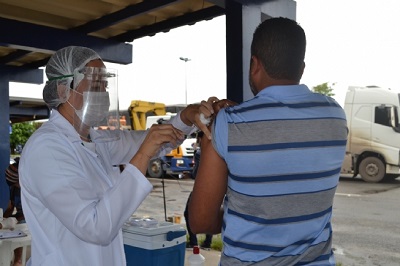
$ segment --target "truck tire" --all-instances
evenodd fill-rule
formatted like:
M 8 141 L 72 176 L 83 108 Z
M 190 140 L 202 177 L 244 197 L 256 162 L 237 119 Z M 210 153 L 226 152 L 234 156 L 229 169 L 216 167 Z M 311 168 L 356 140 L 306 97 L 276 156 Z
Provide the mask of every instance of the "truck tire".
M 162 167 L 162 163 L 161 159 L 157 158 L 159 159 L 154 159 L 150 161 L 148 167 L 147 171 L 150 177 L 154 178 L 158 178 L 162 177 L 164 169 L 163 171 Z
M 373 183 L 377 183 L 383 180 L 385 176 L 385 166 L 383 162 L 379 158 L 370 156 L 372 157 L 367 157 L 362 160 L 359 166 L 359 173 L 364 181 L 366 182 Z

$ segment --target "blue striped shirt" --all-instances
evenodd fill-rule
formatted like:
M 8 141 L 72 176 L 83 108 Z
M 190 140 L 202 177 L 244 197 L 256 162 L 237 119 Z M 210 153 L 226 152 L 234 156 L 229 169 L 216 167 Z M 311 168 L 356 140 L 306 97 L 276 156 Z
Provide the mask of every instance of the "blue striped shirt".
M 213 144 L 217 152 L 226 162 L 229 174 L 227 192 L 224 203 L 224 218 L 222 232 L 224 246 L 221 258 L 221 265 L 335 265 L 333 254 L 331 250 L 332 235 L 331 222 L 333 200 L 345 152 L 347 137 L 347 129 L 344 111 L 332 98 L 312 92 L 304 85 L 271 86 L 258 93 L 256 97 L 237 106 L 228 108 L 218 113 L 213 128 Z

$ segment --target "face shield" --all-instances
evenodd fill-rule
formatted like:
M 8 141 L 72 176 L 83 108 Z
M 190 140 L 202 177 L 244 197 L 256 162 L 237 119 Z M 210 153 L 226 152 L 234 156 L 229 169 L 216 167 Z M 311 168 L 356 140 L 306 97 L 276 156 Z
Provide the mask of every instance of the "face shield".
M 73 121 L 73 126 L 83 138 L 92 139 L 100 138 L 103 140 L 109 140 L 119 138 L 119 132 L 120 127 L 117 82 L 117 75 L 116 70 L 112 70 L 104 68 L 92 67 L 85 67 L 83 70 L 75 71 L 71 87 L 75 88 L 69 92 L 74 101 L 73 107 L 75 111 L 75 115 Z M 95 133 L 99 130 L 107 130 L 107 132 L 99 133 Z M 108 132 L 110 130 L 115 132 Z

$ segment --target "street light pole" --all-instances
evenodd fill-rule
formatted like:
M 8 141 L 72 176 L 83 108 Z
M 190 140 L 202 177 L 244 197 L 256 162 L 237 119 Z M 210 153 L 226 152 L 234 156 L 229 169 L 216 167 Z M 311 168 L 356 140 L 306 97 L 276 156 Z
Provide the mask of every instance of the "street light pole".
M 179 59 L 185 62 L 185 104 L 187 107 L 187 68 L 186 63 L 189 61 L 191 61 L 191 59 L 184 57 L 180 57 Z

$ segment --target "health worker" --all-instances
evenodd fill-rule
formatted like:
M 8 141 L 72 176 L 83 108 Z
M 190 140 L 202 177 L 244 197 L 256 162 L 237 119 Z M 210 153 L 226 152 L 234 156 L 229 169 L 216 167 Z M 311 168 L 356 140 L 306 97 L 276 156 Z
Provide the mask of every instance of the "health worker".
M 167 153 L 182 142 L 185 136 L 197 129 L 210 131 L 200 122 L 200 115 L 209 118 L 213 112 L 212 105 L 214 98 L 187 107 L 170 120 L 169 124 L 155 125 L 146 131 L 119 130 L 118 107 L 117 76 L 116 72 L 106 68 L 100 56 L 93 50 L 83 47 L 70 46 L 59 50 L 50 58 L 46 67 L 47 82 L 43 90 L 43 99 L 51 110 L 50 118 L 30 138 L 24 148 L 19 168 L 23 207 L 27 224 L 32 237 L 32 249 L 28 265 L 71 266 L 83 265 L 110 266 L 126 265 L 121 227 L 135 211 L 153 188 L 145 176 L 146 170 L 150 159 Z

